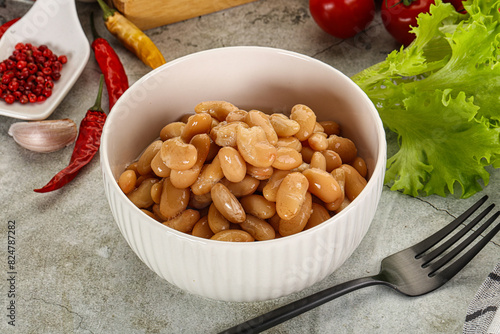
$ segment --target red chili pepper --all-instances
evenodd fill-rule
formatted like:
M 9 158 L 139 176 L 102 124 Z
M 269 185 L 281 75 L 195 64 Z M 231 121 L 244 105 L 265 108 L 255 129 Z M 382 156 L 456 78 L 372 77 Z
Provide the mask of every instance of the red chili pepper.
M 99 89 L 95 104 L 87 111 L 86 116 L 81 120 L 79 132 L 71 158 L 68 166 L 55 175 L 43 188 L 33 190 L 36 192 L 41 193 L 49 192 L 60 188 L 74 179 L 81 169 L 90 162 L 99 149 L 102 130 L 106 119 L 106 115 L 101 108 L 101 101 L 103 85 L 103 75 L 101 75 Z
M 118 99 L 129 87 L 128 80 L 124 67 L 115 51 L 104 38 L 101 38 L 96 31 L 92 13 L 90 17 L 92 32 L 94 39 L 91 45 L 94 52 L 95 58 L 104 76 L 108 94 L 109 102 L 109 109 L 111 109 Z
M 13 19 L 7 22 L 0 26 L 0 38 L 2 37 L 7 30 L 9 28 L 21 18 L 19 17 L 14 19 Z

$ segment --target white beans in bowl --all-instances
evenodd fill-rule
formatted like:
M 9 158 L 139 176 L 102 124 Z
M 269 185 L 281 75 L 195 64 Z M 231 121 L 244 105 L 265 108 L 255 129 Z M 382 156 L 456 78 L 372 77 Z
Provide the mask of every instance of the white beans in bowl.
M 299 291 L 316 283 L 332 273 L 348 259 L 363 239 L 373 220 L 382 191 L 386 160 L 385 132 L 376 108 L 363 91 L 346 76 L 331 66 L 311 57 L 281 49 L 242 46 L 208 50 L 176 59 L 152 71 L 134 83 L 119 99 L 108 116 L 101 139 L 100 156 L 105 193 L 119 231 L 123 235 L 124 241 L 145 265 L 132 261 L 123 268 L 123 272 L 150 269 L 175 287 L 200 296 L 219 300 L 245 302 L 273 299 Z M 342 135 L 352 141 L 366 164 L 368 181 L 363 190 L 346 208 L 319 224 L 342 203 L 333 202 L 327 209 L 311 199 L 311 215 L 303 231 L 284 237 L 252 242 L 225 242 L 210 239 L 213 232 L 205 218 L 200 217 L 189 234 L 164 225 L 150 215 L 161 216 L 158 203 L 165 181 L 172 172 L 156 154 L 151 162 L 152 172 L 161 174 L 150 187 L 154 203 L 150 210 L 140 209 L 131 202 L 118 185 L 120 175 L 157 137 L 165 125 L 181 120 L 182 124 L 173 125 L 159 136 L 162 141 L 181 135 L 187 119 L 182 116 L 202 101 L 229 101 L 247 112 L 255 108 L 268 114 L 289 114 L 294 105 L 303 104 L 314 110 L 319 124 L 330 138 L 336 127 L 327 121 L 333 120 L 342 125 Z M 217 168 L 222 158 L 211 144 L 205 159 L 215 165 L 199 171 L 207 177 L 191 186 L 191 193 L 186 204 L 183 190 L 178 194 L 183 203 L 178 209 L 173 202 L 167 205 L 172 215 L 178 210 L 206 211 L 216 217 L 221 240 L 227 237 L 225 217 L 211 208 L 210 177 L 221 178 L 217 183 L 221 183 L 236 197 L 247 213 L 260 205 L 246 202 L 242 197 L 258 195 L 276 203 L 278 181 L 289 171 L 274 169 L 270 178 L 268 167 L 258 167 L 245 163 L 247 170 L 240 182 L 229 182 Z M 340 154 L 322 154 L 310 148 L 320 149 L 325 142 L 320 138 L 303 142 L 294 137 L 298 125 L 288 121 L 283 128 L 289 131 L 277 135 L 288 139 L 279 139 L 275 147 L 289 147 L 300 151 L 303 160 L 314 168 L 330 170 L 336 168 L 341 187 L 348 171 L 339 168 Z M 216 142 L 221 141 L 238 151 L 236 138 L 231 136 L 231 125 L 226 126 L 215 117 L 225 117 L 227 123 L 239 122 L 243 128 L 245 113 L 234 109 L 224 116 L 218 108 L 211 116 L 215 126 L 220 125 Z M 261 218 L 276 229 L 277 217 L 265 218 L 266 210 Z M 172 184 L 188 183 L 188 178 L 170 177 Z M 176 171 L 177 176 L 191 175 L 191 169 Z M 262 222 L 254 220 L 247 224 L 247 230 Z M 281 120 L 270 118 L 275 129 Z M 192 220 L 197 217 L 194 212 L 188 211 Z M 269 238 L 268 234 L 259 234 L 258 238 Z M 204 138 L 196 144 L 202 147 Z M 237 181 L 243 175 L 234 175 Z M 241 238 L 249 236 L 240 232 Z M 296 171 L 302 172 L 302 164 Z M 282 234 L 290 232 L 283 228 Z M 141 175 L 137 179 L 147 180 Z
M 195 105 L 195 113 L 180 120 L 165 125 L 160 132 L 159 137 L 146 148 L 137 161 L 129 165 L 118 179 L 119 186 L 132 202 L 146 214 L 167 226 L 182 232 L 215 240 L 241 242 L 269 240 L 295 234 L 317 225 L 343 210 L 359 195 L 366 185 L 367 168 L 364 159 L 360 157 L 353 141 L 341 136 L 341 126 L 332 120 L 317 123 L 317 116 L 312 109 L 302 104 L 293 105 L 289 116 L 282 113 L 266 114 L 255 109 L 246 111 L 227 101 L 206 101 Z M 203 225 L 205 221 L 207 228 L 201 233 L 194 227 Z M 293 146 L 279 145 L 285 141 L 297 143 Z M 325 163 L 329 157 L 334 157 L 335 163 Z M 252 178 L 254 182 L 244 181 L 245 177 Z M 199 196 L 206 196 L 202 202 Z

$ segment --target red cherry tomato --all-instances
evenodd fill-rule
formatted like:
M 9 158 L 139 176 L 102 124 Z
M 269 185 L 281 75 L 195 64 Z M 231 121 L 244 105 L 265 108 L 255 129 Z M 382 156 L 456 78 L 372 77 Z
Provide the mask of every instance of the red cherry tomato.
M 384 25 L 387 30 L 397 41 L 406 46 L 410 44 L 414 40 L 415 36 L 414 34 L 409 32 L 412 27 L 417 26 L 417 21 L 416 19 L 419 14 L 423 12 L 428 12 L 431 4 L 434 4 L 434 0 L 382 0 L 381 13 L 382 20 Z
M 346 39 L 354 36 L 368 27 L 374 18 L 375 10 L 375 4 L 374 0 L 309 0 L 309 7 L 312 17 L 321 29 L 337 38 Z

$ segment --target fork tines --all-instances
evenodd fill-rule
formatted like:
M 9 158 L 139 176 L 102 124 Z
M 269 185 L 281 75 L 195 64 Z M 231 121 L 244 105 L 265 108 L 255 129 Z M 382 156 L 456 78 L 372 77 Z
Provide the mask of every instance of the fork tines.
M 416 259 L 421 259 L 423 268 L 429 267 L 429 276 L 434 276 L 436 273 L 475 241 L 500 215 L 499 211 L 495 212 L 490 218 L 459 244 L 451 249 L 451 247 L 461 239 L 489 214 L 493 209 L 495 205 L 491 204 L 471 221 L 450 238 L 438 246 L 438 243 L 450 236 L 452 232 L 465 222 L 478 208 L 486 202 L 489 196 L 484 196 L 470 208 L 456 219 L 439 231 L 412 247 L 416 254 Z M 439 273 L 444 278 L 449 279 L 468 263 L 493 237 L 500 229 L 500 222 L 487 234 L 482 238 L 463 255 Z M 437 257 L 446 252 L 449 251 L 444 256 L 433 262 Z

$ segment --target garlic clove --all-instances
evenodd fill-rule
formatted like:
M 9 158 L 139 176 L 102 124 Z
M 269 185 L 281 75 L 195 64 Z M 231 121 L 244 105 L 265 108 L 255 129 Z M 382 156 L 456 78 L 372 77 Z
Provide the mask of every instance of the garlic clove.
M 62 119 L 60 120 L 49 120 L 13 123 L 8 130 L 8 134 L 21 146 L 32 151 L 46 153 L 53 152 L 63 148 L 69 145 L 75 141 L 78 132 L 76 123 L 70 119 Z

